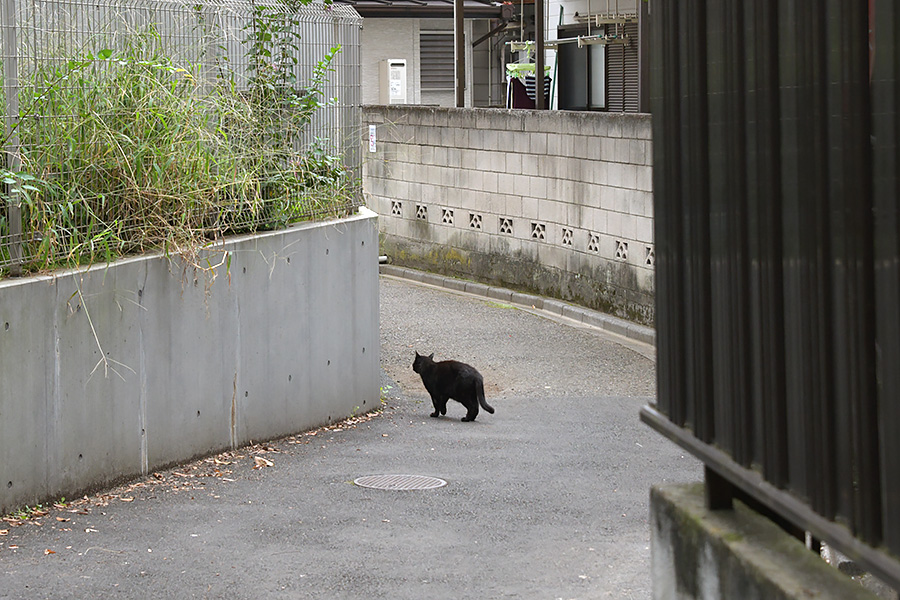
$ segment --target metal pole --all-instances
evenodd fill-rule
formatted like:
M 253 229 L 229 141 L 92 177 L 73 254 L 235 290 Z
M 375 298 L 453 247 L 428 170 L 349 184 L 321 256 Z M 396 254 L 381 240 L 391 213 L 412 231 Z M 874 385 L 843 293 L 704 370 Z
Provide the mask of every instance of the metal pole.
M 0 27 L 2 34 L 0 41 L 0 57 L 3 63 L 4 88 L 6 103 L 4 114 L 5 127 L 3 131 L 5 164 L 10 171 L 17 172 L 21 169 L 17 128 L 19 111 L 18 102 L 18 88 L 15 4 L 16 0 L 0 0 Z M 22 237 L 21 204 L 16 190 L 10 188 L 7 209 L 8 213 L 10 256 L 11 260 L 10 273 L 15 276 L 21 274 L 22 250 Z
M 638 22 L 638 52 L 639 56 L 638 61 L 639 75 L 638 86 L 639 112 L 644 113 L 650 113 L 650 64 L 651 56 L 649 51 L 650 45 L 650 28 L 649 5 L 645 2 L 636 7 Z
M 455 69 L 456 107 L 465 107 L 465 81 L 466 77 L 465 58 L 466 53 L 465 42 L 464 13 L 464 0 L 454 0 L 454 29 L 455 51 Z
M 544 0 L 536 0 L 535 5 L 535 24 L 536 46 L 535 69 L 535 89 L 536 109 L 541 110 L 546 109 L 544 91 L 544 64 L 545 60 L 544 53 Z

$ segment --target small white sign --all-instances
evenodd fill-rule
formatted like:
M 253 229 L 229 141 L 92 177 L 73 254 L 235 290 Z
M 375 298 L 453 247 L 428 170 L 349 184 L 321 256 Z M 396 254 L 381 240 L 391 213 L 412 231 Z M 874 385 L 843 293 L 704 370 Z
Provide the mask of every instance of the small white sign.
M 376 125 L 369 125 L 369 152 L 372 153 L 376 152 Z

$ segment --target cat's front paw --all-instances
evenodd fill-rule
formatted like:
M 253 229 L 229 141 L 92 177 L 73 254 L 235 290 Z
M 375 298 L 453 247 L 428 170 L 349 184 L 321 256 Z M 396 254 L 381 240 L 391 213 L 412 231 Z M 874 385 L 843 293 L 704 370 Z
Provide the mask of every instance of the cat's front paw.
M 432 413 L 431 412 L 430 416 L 436 418 L 440 416 L 440 413 L 437 411 L 436 411 Z

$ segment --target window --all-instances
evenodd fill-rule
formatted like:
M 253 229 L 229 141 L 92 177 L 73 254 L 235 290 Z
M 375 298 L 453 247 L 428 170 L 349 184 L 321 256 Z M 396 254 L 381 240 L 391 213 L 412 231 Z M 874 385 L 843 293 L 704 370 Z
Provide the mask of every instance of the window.
M 577 110 L 606 109 L 606 75 L 605 71 L 606 53 L 606 45 L 587 45 L 579 48 L 577 44 L 571 42 L 558 45 L 558 89 L 559 97 L 558 104 L 560 109 Z M 588 34 L 588 30 L 584 28 L 573 29 L 569 28 L 560 28 L 559 33 L 560 39 L 569 38 Z M 595 34 L 603 32 L 595 29 L 591 32 Z
M 558 105 L 560 109 L 577 110 L 600 110 L 638 112 L 640 105 L 640 77 L 638 27 L 636 22 L 630 21 L 619 25 L 609 24 L 602 28 L 596 28 L 589 31 L 585 26 L 563 26 L 558 29 L 559 38 L 571 40 L 578 36 L 608 34 L 612 39 L 608 45 L 590 43 L 579 48 L 576 42 L 560 43 L 558 51 Z M 621 43 L 621 37 L 627 37 L 628 44 Z
M 420 73 L 422 90 L 455 90 L 454 39 L 454 34 L 445 32 L 420 32 Z

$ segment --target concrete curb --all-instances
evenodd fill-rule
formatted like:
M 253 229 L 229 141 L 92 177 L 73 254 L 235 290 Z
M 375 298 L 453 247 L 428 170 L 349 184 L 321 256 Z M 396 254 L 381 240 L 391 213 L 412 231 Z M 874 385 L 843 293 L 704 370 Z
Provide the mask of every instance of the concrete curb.
M 477 283 L 394 265 L 381 264 L 379 273 L 416 282 L 483 297 L 550 313 L 556 316 L 564 317 L 586 325 L 636 341 L 655 346 L 655 329 L 641 325 L 597 311 L 558 300 L 530 294 L 517 292 L 500 287 Z

